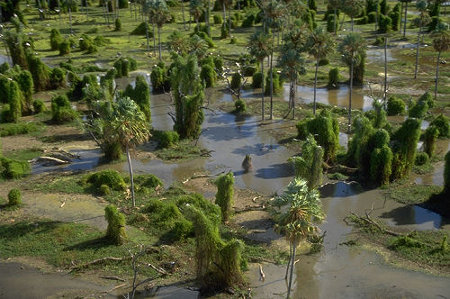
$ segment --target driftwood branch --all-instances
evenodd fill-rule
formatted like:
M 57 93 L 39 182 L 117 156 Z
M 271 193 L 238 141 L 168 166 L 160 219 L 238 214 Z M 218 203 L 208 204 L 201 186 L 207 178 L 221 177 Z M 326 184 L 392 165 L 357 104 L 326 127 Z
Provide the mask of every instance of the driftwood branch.
M 386 229 L 382 227 L 377 223 L 373 220 L 371 219 L 369 213 L 366 213 L 366 217 L 363 217 L 356 214 L 352 212 L 350 215 L 367 224 L 371 226 L 375 226 L 378 230 L 386 234 L 394 236 L 406 236 L 403 234 L 399 233 Z M 348 216 L 344 218 L 344 221 L 348 224 L 347 218 L 350 216 Z
M 125 282 L 125 279 L 119 278 L 121 277 L 113 276 L 101 276 L 100 278 L 111 280 L 115 280 L 123 282 Z

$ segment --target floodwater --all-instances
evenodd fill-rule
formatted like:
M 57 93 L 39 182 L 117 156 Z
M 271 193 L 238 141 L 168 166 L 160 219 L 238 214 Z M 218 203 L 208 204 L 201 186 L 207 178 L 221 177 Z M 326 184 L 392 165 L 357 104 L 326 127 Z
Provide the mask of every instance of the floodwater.
M 19 298 L 36 299 L 52 297 L 57 298 L 66 297 L 75 298 L 75 293 L 78 295 L 83 294 L 83 297 L 93 298 L 95 293 L 97 294 L 113 287 L 104 287 L 88 282 L 82 280 L 66 274 L 44 273 L 33 268 L 16 263 L 6 263 L 2 262 L 0 265 L 0 298 Z M 101 298 L 116 298 L 105 293 Z
M 69 152 L 79 157 L 73 160 L 72 163 L 64 165 L 49 166 L 45 166 L 40 163 L 33 163 L 31 174 L 37 174 L 46 172 L 63 171 L 70 171 L 89 170 L 94 168 L 99 165 L 99 162 L 102 155 L 101 151 L 98 149 L 76 149 Z
M 326 232 L 324 243 L 324 249 L 318 254 L 300 256 L 295 268 L 296 277 L 293 298 L 434 298 L 439 297 L 444 298 L 450 294 L 450 279 L 438 277 L 419 272 L 410 271 L 396 268 L 386 264 L 382 257 L 375 253 L 358 247 L 347 246 L 341 243 L 350 240 L 354 240 L 358 237 L 352 234 L 353 229 L 344 223 L 343 218 L 351 212 L 363 215 L 373 209 L 371 213 L 372 217 L 380 217 L 389 224 L 398 226 L 402 228 L 422 230 L 442 228 L 450 231 L 450 221 L 420 208 L 413 207 L 409 208 L 392 201 L 384 201 L 382 196 L 377 190 L 365 191 L 356 184 L 348 184 L 341 182 L 323 187 L 321 191 L 324 210 L 327 216 L 325 221 L 321 226 L 321 230 Z M 285 298 L 287 288 L 284 278 L 285 266 L 267 265 L 263 265 L 266 278 L 265 282 L 258 281 L 259 276 L 257 268 L 252 267 L 249 274 L 252 287 L 256 298 Z

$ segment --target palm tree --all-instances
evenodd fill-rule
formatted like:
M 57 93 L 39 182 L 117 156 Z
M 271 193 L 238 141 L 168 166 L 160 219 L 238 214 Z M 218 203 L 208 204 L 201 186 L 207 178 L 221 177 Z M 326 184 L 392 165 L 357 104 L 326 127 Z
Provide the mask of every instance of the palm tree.
M 290 244 L 290 257 L 286 271 L 285 280 L 290 270 L 287 298 L 289 298 L 292 287 L 293 273 L 296 253 L 296 249 L 301 241 L 304 240 L 318 232 L 317 224 L 319 224 L 323 221 L 324 217 L 320 200 L 320 196 L 318 191 L 314 189 L 309 189 L 305 180 L 298 178 L 294 178 L 289 184 L 283 195 L 278 198 L 275 203 L 280 206 L 290 204 L 289 210 L 283 215 L 277 228 L 280 232 L 284 233 Z
M 285 12 L 285 7 L 280 2 L 272 0 L 270 2 L 263 6 L 264 15 L 264 19 L 263 21 L 265 25 L 274 30 L 278 30 L 280 28 L 282 20 L 281 19 Z M 272 38 L 272 41 L 270 57 L 270 112 L 269 119 L 273 119 L 273 65 L 274 43 L 274 38 Z
M 262 120 L 264 120 L 264 114 L 265 110 L 264 103 L 264 59 L 271 53 L 272 49 L 272 41 L 271 43 L 272 36 L 269 34 L 262 31 L 258 31 L 253 34 L 250 38 L 249 44 L 249 48 L 250 54 L 256 58 L 260 62 L 261 70 L 262 78 L 263 76 L 262 83 Z
M 425 0 L 421 0 L 416 2 L 416 7 L 420 14 L 419 15 L 419 27 L 417 44 L 416 51 L 416 57 L 415 66 L 414 79 L 417 79 L 418 67 L 419 51 L 420 43 L 420 39 L 422 31 L 423 22 L 426 16 L 427 12 L 427 8 L 428 4 Z
M 341 7 L 345 14 L 346 14 L 351 17 L 351 30 L 353 33 L 354 23 L 354 18 L 360 15 L 364 7 L 364 1 L 360 0 L 343 0 L 342 3 Z
M 348 127 L 350 132 L 351 126 L 351 107 L 352 99 L 353 77 L 354 65 L 358 65 L 360 62 L 362 54 L 365 50 L 366 44 L 365 40 L 360 34 L 356 33 L 349 33 L 343 40 L 339 46 L 339 51 L 342 55 L 342 59 L 350 68 L 350 88 L 349 103 L 348 112 L 349 122 Z
M 282 68 L 282 73 L 285 78 L 289 79 L 290 83 L 289 102 L 289 109 L 292 109 L 292 118 L 295 119 L 295 100 L 297 80 L 299 75 L 305 72 L 304 64 L 304 60 L 299 51 L 290 45 L 285 45 L 282 49 L 281 54 L 280 65 Z M 288 114 L 291 112 L 289 110 Z
M 203 12 L 204 6 L 203 8 L 203 4 L 201 0 L 190 0 L 190 12 L 194 18 L 196 22 L 197 28 L 198 31 L 199 29 L 199 19 Z
M 159 55 L 159 59 L 160 61 L 162 60 L 161 47 L 161 29 L 165 23 L 171 19 L 171 16 L 165 0 L 156 0 L 152 2 L 153 10 L 155 13 L 154 17 L 154 21 L 156 24 L 158 31 Z
M 433 47 L 438 53 L 437 61 L 436 66 L 435 89 L 434 94 L 434 98 L 436 101 L 437 97 L 437 91 L 439 75 L 439 69 L 440 59 L 441 53 L 449 50 L 450 48 L 450 34 L 448 30 L 445 25 L 441 23 L 436 30 L 432 35 L 433 39 Z
M 156 40 L 155 27 L 155 23 L 157 16 L 157 12 L 155 11 L 155 7 L 157 7 L 153 4 L 157 1 L 155 0 L 144 0 L 143 5 L 143 12 L 148 18 L 149 22 L 151 22 L 153 31 L 153 51 L 156 56 Z M 148 29 L 146 29 L 147 37 L 147 41 L 148 39 Z
M 412 1 L 413 0 L 401 0 L 403 4 L 404 2 L 405 4 L 405 8 L 404 21 L 403 38 L 407 37 L 406 36 L 406 29 L 407 17 L 408 3 Z
M 134 208 L 135 206 L 134 184 L 132 163 L 130 155 L 130 151 L 134 150 L 136 146 L 146 141 L 150 136 L 147 120 L 143 112 L 141 112 L 138 106 L 134 101 L 127 97 L 120 98 L 114 105 L 114 108 L 105 130 L 109 132 L 110 135 L 115 137 L 119 143 L 126 152 L 130 176 L 132 203 Z
M 313 114 L 316 115 L 316 92 L 318 69 L 320 60 L 325 58 L 334 51 L 335 45 L 334 41 L 329 33 L 322 27 L 318 27 L 312 31 L 308 38 L 307 45 L 308 53 L 313 56 L 316 60 L 314 87 Z

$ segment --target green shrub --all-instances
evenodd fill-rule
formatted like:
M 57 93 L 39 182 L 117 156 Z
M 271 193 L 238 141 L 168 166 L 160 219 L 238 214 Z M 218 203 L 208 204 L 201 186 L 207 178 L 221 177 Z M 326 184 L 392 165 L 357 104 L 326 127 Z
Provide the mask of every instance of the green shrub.
M 105 184 L 102 184 L 99 189 L 99 193 L 103 195 L 107 195 L 111 194 L 111 190 L 109 186 Z
M 62 123 L 69 122 L 75 120 L 78 116 L 77 112 L 73 110 L 67 96 L 63 95 L 62 95 L 52 98 L 51 104 L 52 116 L 52 120 L 57 123 Z
M 368 12 L 367 18 L 368 16 L 368 23 L 375 23 L 376 21 L 376 13 L 377 12 L 373 11 L 369 13 Z
M 153 139 L 159 142 L 158 146 L 161 148 L 167 148 L 171 147 L 175 145 L 179 142 L 179 136 L 177 132 L 173 131 L 153 131 Z
M 147 27 L 149 38 L 153 38 L 153 33 L 151 29 L 147 24 L 146 22 L 142 22 L 129 34 L 134 35 L 141 35 L 146 36 L 146 27 Z
M 229 29 L 227 24 L 225 23 L 227 22 L 223 22 L 221 28 L 221 39 L 225 39 L 226 38 L 229 36 Z
M 120 9 L 127 8 L 129 7 L 128 2 L 128 0 L 120 0 L 118 1 L 119 7 Z
M 222 74 L 223 72 L 223 68 L 224 64 L 222 56 L 218 56 L 218 55 L 213 57 L 213 61 L 215 69 L 218 74 Z
M 81 51 L 87 51 L 88 49 L 92 44 L 93 43 L 91 38 L 87 35 L 86 34 L 82 34 L 79 40 L 79 47 Z
M 235 37 L 231 37 L 230 42 L 230 44 L 236 44 L 237 42 L 237 38 Z
M 400 6 L 398 2 L 392 11 L 388 14 L 391 19 L 392 29 L 392 30 L 397 31 L 400 29 L 401 17 L 400 10 Z M 397 8 L 398 6 L 398 10 Z
M 262 87 L 262 83 L 264 79 L 263 74 L 260 72 L 256 72 L 252 77 L 252 88 L 260 88 Z
M 51 50 L 56 51 L 54 50 L 59 50 L 59 46 L 63 39 L 59 31 L 59 30 L 54 28 L 54 29 L 51 30 L 50 37 L 50 42 Z
M 215 46 L 214 42 L 213 41 L 209 35 L 206 32 L 200 31 L 195 34 L 198 36 L 206 42 L 209 48 L 214 48 Z
M 418 102 L 412 104 L 412 107 L 410 107 L 408 115 L 410 116 L 408 117 L 420 118 L 418 119 L 424 118 L 428 110 L 428 105 L 426 102 L 422 101 L 418 101 Z
M 20 190 L 16 189 L 11 189 L 8 194 L 8 202 L 9 206 L 18 206 L 22 204 L 21 195 L 21 194 Z
M 444 191 L 442 191 L 446 194 L 450 194 L 450 152 L 449 150 L 445 156 L 444 176 Z
M 241 80 L 241 76 L 239 72 L 234 72 L 236 73 L 233 73 L 231 82 L 230 87 L 232 89 L 236 91 L 240 90 L 241 88 L 241 84 L 242 84 Z
M 245 112 L 247 108 L 246 106 L 246 102 L 244 100 L 240 99 L 239 99 L 235 101 L 234 105 L 235 107 L 234 112 L 237 113 L 241 113 Z
M 138 105 L 140 110 L 144 113 L 147 121 L 150 122 L 151 120 L 150 97 L 150 89 L 148 83 L 143 75 L 137 75 L 134 88 L 129 84 L 123 94 L 124 96 L 128 97 L 132 100 Z
M 222 16 L 217 14 L 213 15 L 213 20 L 215 25 L 222 24 L 223 22 Z
M 12 81 L 10 82 L 9 91 L 9 96 L 8 98 L 9 108 L 6 121 L 11 122 L 13 122 L 17 123 L 19 119 L 22 115 L 22 108 L 23 96 L 20 90 L 18 83 L 16 81 Z
M 427 164 L 429 162 L 429 158 L 428 154 L 424 152 L 419 152 L 421 153 L 417 153 L 415 159 L 415 165 L 420 166 Z
M 368 16 L 364 16 L 360 18 L 361 19 L 356 20 L 356 24 L 362 25 L 370 23 L 369 22 L 369 20 Z
M 320 59 L 318 64 L 320 65 L 318 66 L 324 66 L 329 64 L 330 63 L 328 59 L 326 58 L 321 58 L 323 59 Z
M 327 20 L 327 27 L 326 25 L 327 31 L 328 32 L 333 33 L 335 28 L 335 19 L 334 14 L 329 14 L 327 17 L 326 22 Z
M 435 126 L 439 131 L 439 137 L 443 138 L 447 138 L 450 137 L 450 128 L 449 119 L 445 116 L 442 114 L 441 114 L 435 118 L 435 119 L 431 121 L 430 126 Z
M 421 102 L 426 102 L 428 106 L 428 108 L 433 108 L 435 105 L 433 97 L 429 92 L 425 92 L 424 94 L 419 97 L 418 101 Z
M 159 178 L 152 174 L 146 174 L 144 175 L 139 175 L 134 178 L 135 187 L 137 192 L 142 192 L 148 194 L 152 192 L 157 188 L 163 186 L 162 182 Z
M 18 179 L 25 176 L 29 174 L 31 170 L 30 164 L 28 162 L 24 161 L 19 161 L 11 159 L 9 159 L 5 157 L 0 157 L 0 164 L 1 176 L 6 179 Z
M 388 248 L 398 251 L 403 247 L 410 248 L 420 248 L 424 246 L 424 244 L 408 236 L 401 236 L 393 239 L 390 244 Z
M 1 75 L 0 76 L 0 103 L 4 103 L 4 104 L 8 103 L 9 92 L 10 80 L 7 76 Z
M 331 87 L 337 87 L 339 83 L 340 79 L 339 69 L 337 68 L 331 68 L 328 75 L 328 86 Z
M 116 78 L 124 77 L 128 77 L 128 73 L 137 69 L 137 65 L 136 60 L 130 57 L 120 57 L 119 59 L 115 61 L 113 65 L 116 70 Z
M 277 72 L 274 72 L 273 75 L 273 94 L 280 94 L 281 91 L 282 93 L 283 88 L 283 84 L 282 80 Z M 270 71 L 267 75 L 265 85 L 265 95 L 270 95 Z
M 424 152 L 428 154 L 429 157 L 433 157 L 436 146 L 436 140 L 439 135 L 440 132 L 436 126 L 432 125 L 430 125 L 426 130 L 424 134 Z
M 248 28 L 253 26 L 255 22 L 256 17 L 254 16 L 256 15 L 250 14 L 243 20 L 241 27 L 242 25 L 242 28 Z
M 63 39 L 59 44 L 59 55 L 62 56 L 70 54 L 71 44 L 70 46 L 70 41 L 66 39 Z
M 38 130 L 38 126 L 36 126 L 36 124 L 32 122 L 20 122 L 18 123 L 13 123 L 3 124 L 0 128 L 0 136 L 2 137 L 7 136 L 11 136 L 23 134 L 27 134 Z
M 382 147 L 376 148 L 372 151 L 370 159 L 370 178 L 373 183 L 378 184 L 385 185 L 389 183 L 390 178 L 392 171 L 391 167 L 392 163 L 393 155 L 391 150 L 386 143 Z
M 389 16 L 381 15 L 380 14 L 379 27 L 378 31 L 381 33 L 387 33 L 391 31 L 392 29 L 392 20 Z
M 200 77 L 203 82 L 205 82 L 205 86 L 208 88 L 210 87 L 214 87 L 217 76 L 217 75 L 214 69 L 211 65 L 207 64 L 206 64 L 204 65 L 203 65 L 200 73 Z
M 295 178 L 301 178 L 307 181 L 308 188 L 311 190 L 318 187 L 322 181 L 322 174 L 323 156 L 324 152 L 322 147 L 317 144 L 312 135 L 309 135 L 306 140 L 302 146 L 301 156 L 295 156 L 289 159 L 289 160 L 293 162 L 295 171 Z
M 123 178 L 118 171 L 114 170 L 101 170 L 103 171 L 96 172 L 88 176 L 86 181 L 91 184 L 98 192 L 103 184 L 114 190 L 117 191 L 122 191 L 126 190 L 127 186 Z
M 405 111 L 405 104 L 403 100 L 397 97 L 393 96 L 391 97 L 389 97 L 387 104 L 387 115 L 391 116 L 398 115 L 402 115 Z
M 125 218 L 124 214 L 120 213 L 116 207 L 112 205 L 108 205 L 105 209 L 105 219 L 107 220 L 108 224 L 106 236 L 110 241 L 117 245 L 123 244 L 126 239 L 125 224 Z
M 62 88 L 65 87 L 66 83 L 66 72 L 61 68 L 56 67 L 54 68 L 53 68 L 50 74 L 50 79 L 51 87 L 54 89 Z
M 15 80 L 17 81 L 23 96 L 22 109 L 22 113 L 26 114 L 30 114 L 32 109 L 32 103 L 33 99 L 34 87 L 33 79 L 31 73 L 27 70 L 22 70 L 16 77 L 15 75 Z

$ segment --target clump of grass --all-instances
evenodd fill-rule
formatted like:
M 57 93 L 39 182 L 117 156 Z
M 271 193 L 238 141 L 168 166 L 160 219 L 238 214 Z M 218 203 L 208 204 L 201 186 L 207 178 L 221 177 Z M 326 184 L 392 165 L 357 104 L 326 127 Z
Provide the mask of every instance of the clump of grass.
M 8 194 L 8 205 L 10 206 L 14 206 L 16 207 L 21 205 L 22 203 L 22 199 L 20 190 L 16 189 L 11 189 Z
M 387 191 L 388 196 L 392 199 L 398 202 L 406 204 L 414 204 L 421 203 L 429 199 L 431 195 L 436 194 L 442 191 L 442 187 L 438 186 L 430 185 L 417 185 L 413 184 L 407 185 L 402 185 L 392 184 Z
M 0 137 L 19 135 L 32 133 L 35 132 L 42 130 L 44 126 L 41 124 L 37 125 L 39 124 L 32 122 L 21 122 L 17 123 L 8 123 L 0 124 Z

